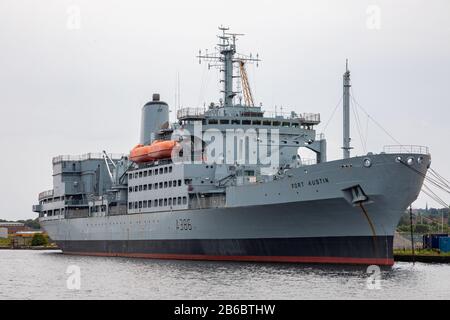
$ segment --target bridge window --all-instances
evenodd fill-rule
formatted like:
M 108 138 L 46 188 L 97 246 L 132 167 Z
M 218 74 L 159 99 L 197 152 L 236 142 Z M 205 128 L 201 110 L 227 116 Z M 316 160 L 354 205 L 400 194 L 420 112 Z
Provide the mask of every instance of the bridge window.
M 282 125 L 284 127 L 290 127 L 290 122 L 283 122 Z
M 280 126 L 280 122 L 278 121 L 273 121 L 272 124 L 272 126 Z
M 232 119 L 234 120 L 231 120 L 231 124 L 234 125 L 240 125 L 240 120 L 236 119 Z
M 271 124 L 271 122 L 269 121 L 263 121 L 263 125 L 266 126 L 270 126 Z
M 251 120 L 242 120 L 242 125 L 250 125 L 251 124 Z
M 221 121 L 220 119 L 220 124 L 229 124 L 229 120 L 227 119 L 222 119 Z
M 216 125 L 214 124 L 218 124 L 218 123 L 217 119 L 209 119 L 208 121 L 208 125 L 209 123 L 210 125 L 212 124 Z
M 261 121 L 259 120 L 255 120 L 251 123 L 253 123 L 253 125 L 261 125 Z

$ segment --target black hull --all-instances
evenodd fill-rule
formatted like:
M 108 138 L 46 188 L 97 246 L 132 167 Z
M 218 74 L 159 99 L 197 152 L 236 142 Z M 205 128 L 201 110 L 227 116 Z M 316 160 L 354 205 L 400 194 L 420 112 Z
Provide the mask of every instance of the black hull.
M 372 237 L 362 236 L 360 237 L 324 237 L 302 238 L 276 238 L 254 239 L 199 239 L 177 240 L 132 240 L 128 241 L 114 240 L 59 241 L 57 243 L 64 253 L 69 254 L 134 257 L 141 258 L 170 259 L 204 260 L 252 261 L 271 262 L 324 263 L 393 265 L 393 236 L 382 236 Z

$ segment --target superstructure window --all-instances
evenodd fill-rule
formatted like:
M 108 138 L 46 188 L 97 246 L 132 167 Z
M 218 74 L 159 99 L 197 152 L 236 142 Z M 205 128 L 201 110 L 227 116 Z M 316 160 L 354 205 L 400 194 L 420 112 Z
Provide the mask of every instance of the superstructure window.
M 139 178 L 142 178 L 142 172 L 139 172 Z
M 164 206 L 167 206 L 168 205 L 167 198 L 164 198 Z
M 229 120 L 227 119 L 222 119 L 221 121 L 220 119 L 220 124 L 229 124 Z
M 231 124 L 234 125 L 240 125 L 240 123 L 241 121 L 237 119 L 233 119 L 232 121 L 231 119 Z
M 168 167 L 164 167 L 164 173 L 168 173 Z
M 139 191 L 142 191 L 142 185 L 139 185 Z
M 163 206 L 163 199 L 159 199 L 159 206 Z
M 242 125 L 250 125 L 251 123 L 251 121 L 249 120 L 242 120 Z
M 160 168 L 159 170 L 159 174 L 163 174 L 163 168 Z
M 154 186 L 152 184 L 148 184 L 148 189 L 151 190 L 152 190 L 152 186 Z
M 261 121 L 259 120 L 253 120 L 252 124 L 255 125 L 261 125 Z
M 143 191 L 146 191 L 147 189 L 147 184 L 143 185 Z
M 154 189 L 157 190 L 158 188 L 158 183 L 155 183 L 154 185 Z
M 269 121 L 263 121 L 263 125 L 266 126 L 270 126 L 271 124 L 271 122 Z
M 181 186 L 182 185 L 182 181 L 180 180 L 178 180 L 178 186 Z
M 148 175 L 151 176 L 152 176 L 153 171 L 151 168 L 148 172 Z
M 298 128 L 299 126 L 299 124 L 297 123 L 292 123 L 292 127 L 294 128 Z
M 164 183 L 164 188 L 167 188 L 168 187 L 168 183 L 166 180 Z
M 184 196 L 183 199 L 183 204 L 187 204 L 187 197 Z
M 170 166 L 169 169 L 169 173 L 172 173 L 172 166 Z
M 135 186 L 135 187 L 134 191 L 137 192 L 138 190 L 138 186 Z
M 158 207 L 158 201 L 156 198 L 154 201 L 154 206 L 157 207 Z
M 182 202 L 181 197 L 178 197 L 177 201 L 179 206 L 180 204 L 181 206 Z
M 128 208 L 131 209 L 133 208 L 133 203 L 131 202 L 129 202 L 129 204 Z
M 142 201 L 139 201 L 139 208 L 142 208 Z
M 129 173 L 131 174 L 128 175 L 130 180 L 133 178 L 133 174 Z
M 158 169 L 155 169 L 154 174 L 157 175 L 158 175 Z
M 129 191 L 130 193 L 133 192 L 133 188 L 131 187 L 129 187 Z
M 278 121 L 273 121 L 272 124 L 272 126 L 280 126 L 280 122 Z
M 134 208 L 137 209 L 138 207 L 138 202 L 134 202 Z
M 169 187 L 172 187 L 172 181 L 167 182 L 169 183 Z
M 151 208 L 152 206 L 152 201 L 150 200 L 148 200 L 148 208 Z
M 143 173 L 143 177 L 147 177 L 147 173 L 149 172 L 145 171 Z
M 172 198 L 169 198 L 168 201 L 168 205 L 171 206 L 172 204 Z
M 134 176 L 134 178 L 138 178 L 138 173 L 135 173 Z
M 283 122 L 282 125 L 284 127 L 290 127 L 290 122 Z
M 163 187 L 163 182 L 160 182 L 159 184 L 159 188 L 162 189 Z
M 218 124 L 218 123 L 217 119 L 209 119 L 208 122 L 209 125 L 214 125 Z
M 147 208 L 147 202 L 145 199 L 143 202 L 143 208 Z

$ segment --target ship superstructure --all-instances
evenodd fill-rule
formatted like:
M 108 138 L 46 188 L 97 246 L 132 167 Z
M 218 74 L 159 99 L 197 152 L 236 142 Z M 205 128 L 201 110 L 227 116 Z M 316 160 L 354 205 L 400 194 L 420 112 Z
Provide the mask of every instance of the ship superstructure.
M 325 138 L 316 134 L 315 128 L 320 122 L 320 115 L 311 113 L 266 114 L 261 106 L 255 106 L 245 67 L 247 63 L 260 62 L 259 58 L 236 53 L 236 38 L 240 35 L 231 33 L 227 28 L 220 28 L 219 45 L 213 54 L 199 54 L 199 59 L 218 65 L 223 73 L 223 96 L 219 103 L 203 108 L 183 108 L 177 111 L 177 123 L 169 123 L 169 106 L 156 94 L 142 109 L 140 141 L 128 155 L 90 154 L 81 157 L 61 156 L 53 159 L 53 189 L 39 194 L 39 204 L 32 207 L 46 231 L 65 253 L 76 254 L 186 259 L 376 264 L 389 265 L 393 264 L 392 249 L 393 233 L 402 213 L 418 196 L 431 159 L 425 147 L 404 147 L 389 148 L 378 154 L 370 153 L 361 157 L 350 157 L 349 101 L 350 71 L 346 69 L 343 79 L 344 122 L 343 129 L 343 160 L 327 161 Z M 314 163 L 300 159 L 299 148 L 307 148 L 317 154 Z M 233 83 L 238 76 L 242 81 L 242 90 L 235 90 Z

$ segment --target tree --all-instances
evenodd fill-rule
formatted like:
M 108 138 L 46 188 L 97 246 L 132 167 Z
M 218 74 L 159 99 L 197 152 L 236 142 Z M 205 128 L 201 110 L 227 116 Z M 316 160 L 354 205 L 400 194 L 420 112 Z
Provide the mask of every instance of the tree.
M 41 233 L 36 233 L 35 235 L 34 233 L 31 243 L 32 246 L 40 246 L 47 245 L 48 243 L 48 241 L 46 237 Z

